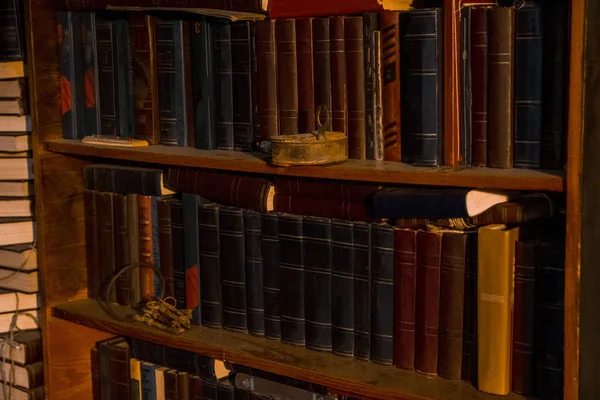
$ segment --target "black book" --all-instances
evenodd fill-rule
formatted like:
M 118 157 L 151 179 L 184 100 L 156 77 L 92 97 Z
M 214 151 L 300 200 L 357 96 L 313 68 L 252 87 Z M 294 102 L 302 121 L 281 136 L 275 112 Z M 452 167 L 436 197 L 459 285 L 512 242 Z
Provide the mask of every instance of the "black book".
M 101 164 L 86 165 L 83 169 L 83 174 L 84 188 L 97 191 L 158 196 L 172 194 L 173 192 L 164 188 L 162 183 L 163 179 L 163 171 L 160 169 Z
M 304 217 L 302 222 L 304 242 L 304 279 L 306 348 L 327 352 L 332 350 L 332 281 L 331 238 L 331 222 L 329 218 L 309 217 Z
M 117 91 L 118 115 L 118 136 L 125 138 L 134 138 L 135 132 L 134 128 L 135 124 L 134 109 L 133 81 L 132 64 L 132 55 L 131 50 L 129 22 L 126 20 L 115 20 L 114 25 L 116 50 L 115 54 L 117 83 L 116 87 Z
M 374 32 L 379 30 L 379 14 L 376 12 L 363 13 L 363 32 L 364 36 L 363 40 L 364 50 L 365 104 L 365 121 L 366 143 L 366 158 L 373 160 L 375 156 L 375 123 L 374 114 L 375 110 L 374 97 L 374 92 L 376 75 L 375 66 L 375 54 L 380 51 L 375 47 L 374 38 Z
M 305 345 L 305 306 L 304 283 L 304 248 L 302 217 L 297 215 L 287 214 L 279 214 L 278 223 L 280 251 L 280 296 L 281 318 L 281 337 L 284 342 L 295 345 Z
M 213 51 L 214 81 L 214 86 L 217 138 L 217 148 L 224 150 L 234 150 L 233 118 L 234 117 L 233 106 L 233 86 L 232 63 L 231 38 L 231 25 L 227 23 L 216 23 L 212 25 Z
M 25 60 L 24 9 L 24 2 L 16 0 L 5 0 L 0 5 L 0 62 L 17 61 Z
M 354 331 L 355 338 L 354 347 L 354 352 L 355 358 L 363 360 L 370 360 L 371 356 L 371 266 L 371 224 L 364 222 L 355 222 L 353 227 L 354 241 Z
M 254 138 L 254 131 L 256 115 L 256 91 L 257 73 L 254 36 L 255 38 L 255 26 L 253 21 L 242 21 L 231 24 L 231 59 L 233 102 L 233 123 L 234 149 L 238 151 L 250 151 Z
M 184 257 L 184 241 L 183 216 L 183 208 L 181 200 L 177 199 L 172 199 L 170 203 L 171 209 L 171 222 L 173 262 L 174 286 L 174 296 L 177 302 L 177 308 L 184 309 L 186 308 L 186 281 Z
M 117 136 L 118 132 L 118 121 L 117 117 L 119 112 L 117 101 L 117 76 L 115 67 L 116 47 L 116 38 L 113 21 L 107 19 L 96 14 L 95 22 L 96 30 L 96 43 L 98 67 L 98 89 L 100 120 L 100 134 L 104 136 Z
M 244 210 L 244 237 L 245 255 L 246 285 L 247 307 L 248 331 L 252 334 L 261 336 L 265 336 L 265 320 L 264 291 L 263 278 L 264 274 L 263 269 L 263 261 L 261 251 L 261 214 L 255 211 L 249 210 Z
M 217 380 L 214 378 L 208 378 L 202 377 L 202 400 L 215 400 L 219 399 L 218 395 L 217 386 Z
M 223 327 L 222 314 L 222 303 L 220 261 L 221 256 L 220 247 L 219 220 L 219 206 L 213 202 L 206 204 L 200 204 L 198 208 L 198 228 L 200 271 L 201 309 L 202 325 L 210 327 L 219 328 Z
M 461 58 L 460 71 L 461 77 L 460 86 L 461 90 L 460 101 L 460 116 L 461 120 L 460 129 L 460 157 L 463 165 L 471 165 L 472 161 L 472 96 L 471 65 L 471 7 L 463 7 L 461 10 Z
M 216 389 L 217 397 L 214 399 L 223 400 L 235 400 L 235 394 L 234 385 L 230 382 L 229 376 L 221 379 L 217 380 L 216 385 Z
M 98 52 L 96 34 L 96 13 L 82 13 L 82 24 L 83 62 L 84 74 L 87 78 L 84 87 L 84 97 L 94 99 L 90 102 L 85 102 L 85 135 L 99 135 L 101 131 L 100 114 L 101 116 L 100 104 L 98 58 Z
M 182 193 L 183 222 L 183 227 L 184 239 L 183 243 L 184 249 L 184 260 L 186 283 L 186 308 L 192 309 L 192 323 L 196 325 L 201 325 L 201 314 L 200 301 L 201 297 L 199 281 L 199 271 L 200 267 L 199 260 L 198 219 L 198 196 L 192 194 Z
M 331 249 L 332 283 L 331 287 L 332 295 L 332 350 L 334 354 L 342 356 L 354 356 L 354 300 L 354 236 L 353 225 L 351 221 L 332 219 L 331 224 Z
M 279 273 L 281 254 L 280 249 L 278 229 L 278 215 L 275 213 L 261 215 L 261 226 L 262 230 L 261 243 L 261 252 L 263 263 L 264 306 L 265 336 L 272 339 L 281 339 L 281 334 L 280 292 L 280 284 Z

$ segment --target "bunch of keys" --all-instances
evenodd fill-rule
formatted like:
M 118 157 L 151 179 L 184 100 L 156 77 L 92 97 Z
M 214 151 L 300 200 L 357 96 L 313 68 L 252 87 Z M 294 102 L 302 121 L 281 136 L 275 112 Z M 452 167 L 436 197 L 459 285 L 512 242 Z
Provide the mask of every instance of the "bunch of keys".
M 191 318 L 192 310 L 188 309 L 180 310 L 175 307 L 177 301 L 172 297 L 167 298 L 154 301 L 150 301 L 140 306 L 140 314 L 130 316 L 134 321 L 143 322 L 148 325 L 178 335 L 191 328 Z M 175 304 L 170 304 L 167 300 L 172 300 Z

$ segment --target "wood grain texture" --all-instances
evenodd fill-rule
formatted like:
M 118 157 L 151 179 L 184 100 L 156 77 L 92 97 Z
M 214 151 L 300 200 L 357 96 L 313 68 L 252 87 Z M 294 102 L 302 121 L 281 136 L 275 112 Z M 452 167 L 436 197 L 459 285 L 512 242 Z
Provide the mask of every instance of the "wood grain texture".
M 194 352 L 218 359 L 253 367 L 299 379 L 326 385 L 331 392 L 351 393 L 356 396 L 379 399 L 404 399 L 485 400 L 498 398 L 479 391 L 465 382 L 434 378 L 389 366 L 339 357 L 329 353 L 318 352 L 259 337 L 222 330 L 194 326 L 191 330 L 177 337 L 139 323 L 121 322 L 111 319 L 95 300 L 86 299 L 54 307 L 54 315 L 76 323 L 119 334 L 125 334 L 132 337 Z M 132 309 L 115 305 L 114 310 L 119 318 L 124 318 Z M 512 394 L 502 398 L 508 400 L 524 399 L 524 397 Z
M 212 169 L 274 175 L 296 176 L 355 181 L 362 181 L 401 184 L 448 186 L 525 190 L 563 191 L 563 171 L 546 171 L 538 170 L 475 168 L 454 169 L 450 168 L 424 168 L 411 166 L 403 163 L 352 159 L 340 164 L 325 166 L 274 167 L 268 164 L 268 157 L 262 154 L 227 151 L 209 151 L 183 147 L 153 146 L 138 148 L 114 148 L 82 144 L 77 140 L 51 140 L 46 143 L 48 150 L 68 154 L 170 165 L 176 165 Z

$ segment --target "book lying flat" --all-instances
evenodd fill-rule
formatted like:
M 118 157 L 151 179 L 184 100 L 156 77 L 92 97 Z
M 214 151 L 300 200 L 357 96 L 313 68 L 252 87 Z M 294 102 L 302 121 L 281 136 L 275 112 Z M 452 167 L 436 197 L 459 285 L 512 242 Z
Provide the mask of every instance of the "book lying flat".
M 10 80 L 0 80 L 0 98 L 21 98 L 25 97 L 24 90 L 26 86 L 24 79 L 14 79 Z
M 35 220 L 24 218 L 0 218 L 0 246 L 4 246 L 11 245 L 34 242 L 35 238 Z
M 14 116 L 8 115 L 0 115 L 0 132 L 31 132 L 31 120 L 29 115 Z
M 20 364 L 31 364 L 42 360 L 43 354 L 41 335 L 41 330 L 33 330 L 31 331 L 25 331 L 19 332 L 14 335 L 14 341 L 20 345 L 19 348 L 13 348 L 11 353 L 10 346 L 3 346 L 1 356 L 3 359 L 10 360 Z
M 33 181 L 23 180 L 25 181 L 0 181 L 0 197 L 26 197 L 34 195 L 34 188 Z
M 9 217 L 30 217 L 34 215 L 34 207 L 33 198 L 27 198 L 23 199 L 17 198 L 0 198 L 0 218 Z
M 23 271 L 29 271 L 37 269 L 37 251 L 32 247 L 32 243 L 25 243 L 23 244 L 19 244 L 1 247 L 0 248 L 0 268 L 19 269 Z
M 25 310 L 40 309 L 40 298 L 38 293 L 27 294 L 25 293 L 20 293 L 4 289 L 0 289 L 0 313 L 11 312 L 15 312 L 17 309 L 17 300 L 18 302 L 18 310 Z
M 20 116 L 27 113 L 27 109 L 26 104 L 22 99 L 0 99 L 0 114 L 5 115 L 16 115 Z
M 22 271 L 17 272 L 17 271 L 9 269 L 0 269 L 0 289 L 5 289 L 14 290 L 26 293 L 33 294 L 38 292 L 38 274 L 37 270 L 24 272 Z
M 25 66 L 23 61 L 12 61 L 8 62 L 0 62 L 0 79 L 10 79 L 21 78 L 25 77 Z
M 21 311 L 17 317 L 16 327 L 20 330 L 34 330 L 39 328 L 33 318 L 25 314 L 27 313 L 39 320 L 39 310 Z M 9 312 L 0 314 L 0 334 L 4 334 L 9 332 L 10 328 L 11 322 L 15 314 L 14 312 Z
M 38 362 L 30 365 L 15 365 L 14 367 L 9 363 L 5 363 L 3 367 L 5 377 L 9 378 L 14 371 L 14 384 L 19 387 L 30 389 L 42 386 L 44 382 L 43 377 L 43 362 Z M 0 385 L 2 385 L 1 381 Z
M 7 152 L 18 152 L 27 151 L 31 149 L 31 136 L 29 133 L 19 132 L 0 132 L 0 151 Z M 2 104 L 3 100 L 0 100 L 0 104 Z
M 0 400 L 45 400 L 45 395 L 44 386 L 40 386 L 33 389 L 27 389 L 20 387 L 13 387 L 12 389 L 10 398 L 5 399 L 3 390 L 0 390 Z
M 33 179 L 33 162 L 32 158 L 3 158 L 3 154 L 0 154 L 0 181 L 7 180 L 29 180 Z M 9 152 L 4 154 L 10 154 Z

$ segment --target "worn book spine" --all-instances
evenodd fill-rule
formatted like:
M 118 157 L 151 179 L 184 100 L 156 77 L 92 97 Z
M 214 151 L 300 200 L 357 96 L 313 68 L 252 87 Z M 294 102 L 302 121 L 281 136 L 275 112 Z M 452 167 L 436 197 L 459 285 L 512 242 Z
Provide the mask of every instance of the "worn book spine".
M 261 251 L 261 214 L 255 211 L 249 210 L 243 210 L 244 226 L 244 248 L 245 262 L 247 307 L 248 331 L 252 334 L 260 336 L 265 336 L 265 321 L 264 316 L 265 308 L 264 304 L 263 265 L 263 261 Z
M 444 60 L 442 71 L 443 71 L 443 81 L 444 91 L 443 102 L 444 111 L 441 115 L 443 120 L 444 132 L 443 142 L 444 154 L 444 165 L 454 167 L 461 163 L 460 144 L 461 127 L 460 112 L 460 74 L 461 58 L 460 53 L 461 35 L 460 26 L 462 13 L 461 0 L 444 0 L 442 12 L 443 24 L 440 28 L 443 33 L 443 38 L 442 43 L 443 48 L 441 56 Z
M 126 267 L 130 264 L 129 238 L 127 228 L 128 228 L 127 201 L 126 195 L 116 194 L 113 198 L 114 221 L 115 251 L 115 273 Z M 119 277 L 116 282 L 115 288 L 116 294 L 116 303 L 126 306 L 130 304 L 130 295 L 129 270 L 125 270 Z
M 400 120 L 401 116 L 400 105 L 400 47 L 399 49 L 400 38 L 399 13 L 395 11 L 383 11 L 379 14 L 381 33 L 381 56 L 382 60 L 381 73 L 383 86 L 382 89 L 382 117 L 384 156 L 384 160 L 389 161 L 401 161 L 401 151 L 400 144 L 401 140 L 400 129 Z
M 329 31 L 328 36 L 328 43 L 317 43 L 315 35 L 315 49 L 318 46 L 329 46 L 330 58 L 330 70 L 331 93 L 332 127 L 333 131 L 348 133 L 348 118 L 347 87 L 346 78 L 347 74 L 345 44 L 344 34 L 345 30 L 345 20 L 343 16 L 330 16 L 328 20 Z
M 229 0 L 194 0 L 184 3 L 173 3 L 169 1 L 161 0 L 142 0 L 136 3 L 136 6 L 145 8 L 150 7 L 170 7 L 175 9 L 180 8 L 186 9 L 199 8 L 211 9 L 225 11 L 234 11 L 246 13 L 260 13 L 265 14 L 267 11 L 262 0 L 243 0 L 232 2 Z M 106 9 L 108 5 L 119 7 L 128 6 L 132 4 L 127 0 L 90 0 L 67 0 L 66 5 L 68 9 L 76 11 L 102 11 Z
M 198 211 L 198 229 L 200 273 L 201 307 L 202 325 L 217 328 L 223 327 L 222 314 L 222 302 L 220 262 L 221 253 L 220 248 L 219 225 L 219 205 L 212 203 L 207 204 L 199 204 Z
M 543 79 L 543 30 L 542 7 L 541 2 L 534 0 L 527 0 L 515 13 L 514 76 L 514 117 L 515 121 L 514 136 L 514 167 L 519 168 L 529 168 L 536 169 L 541 167 L 542 135 L 542 101 Z
M 364 45 L 363 18 L 358 16 L 346 17 L 344 22 L 345 26 L 344 32 L 346 63 L 348 118 L 348 153 L 350 158 L 361 159 L 366 159 L 367 152 L 366 119 L 365 115 L 367 111 L 365 103 L 366 96 L 364 83 L 366 79 Z
M 171 198 L 162 198 L 157 201 L 159 240 L 160 262 L 160 270 L 164 279 L 164 296 L 174 297 L 175 291 L 174 257 L 173 252 L 172 216 L 171 215 Z
M 333 103 L 332 82 L 334 78 L 333 74 L 332 57 L 330 22 L 329 18 L 316 18 L 312 23 L 312 35 L 311 35 L 314 54 L 314 61 L 313 65 L 314 71 L 314 95 L 313 110 L 320 105 L 325 105 L 329 111 L 330 117 L 333 115 Z M 299 69 L 299 89 L 301 94 L 303 90 L 302 87 L 306 81 L 301 77 Z M 301 132 L 308 132 L 312 131 L 316 128 L 314 126 L 309 130 L 301 130 Z M 298 36 L 300 39 L 300 31 L 298 31 Z M 332 126 L 336 123 L 332 120 Z M 343 29 L 341 33 L 343 39 Z M 345 73 L 341 78 L 345 78 Z M 300 53 L 298 59 L 300 62 Z
M 139 195 L 135 194 L 127 194 L 127 232 L 129 244 L 129 259 L 132 267 L 129 271 L 129 282 L 130 304 L 134 306 L 138 304 L 141 300 L 139 267 L 140 255 L 139 246 L 140 242 L 139 237 Z
M 313 41 L 313 18 L 296 19 L 296 36 L 297 40 L 296 44 L 297 50 L 298 106 L 298 126 L 299 132 L 310 132 L 314 131 L 316 127 L 315 112 L 318 102 L 316 93 L 317 89 L 316 72 L 315 65 L 313 65 L 314 54 Z
M 117 136 L 118 130 L 117 115 L 118 117 L 117 94 L 116 90 L 117 80 L 115 65 L 116 46 L 113 22 L 96 15 L 96 44 L 98 55 L 98 82 L 99 94 L 101 134 L 105 136 Z
M 254 44 L 255 32 L 254 22 L 248 21 L 240 21 L 231 24 L 231 60 L 232 82 L 233 104 L 233 126 L 234 150 L 239 151 L 250 151 L 254 140 L 254 111 L 256 98 L 253 95 L 253 86 L 257 84 L 253 80 L 252 70 L 255 48 Z
M 372 224 L 372 250 L 371 255 L 372 259 L 371 310 L 372 315 L 371 342 L 371 361 L 387 365 L 392 365 L 393 359 L 394 303 L 394 228 L 387 224 Z
M 116 295 L 113 289 L 106 299 L 106 292 L 107 286 L 116 268 L 115 253 L 114 207 L 114 202 L 113 198 L 117 194 L 105 192 L 96 192 L 95 196 L 98 236 L 98 250 L 99 254 L 98 258 L 99 272 L 99 298 L 104 299 L 109 302 L 114 303 L 116 300 Z
M 219 212 L 220 269 L 222 296 L 223 318 L 223 325 L 225 329 L 243 332 L 248 332 L 246 294 L 247 288 L 245 268 L 244 229 L 243 210 L 238 208 L 221 206 Z
M 177 53 L 175 58 L 176 62 L 176 68 L 181 71 L 181 74 L 176 76 L 182 80 L 177 82 L 177 85 L 182 87 L 181 95 L 178 100 L 178 120 L 181 121 L 180 133 L 181 141 L 185 136 L 185 145 L 191 147 L 196 147 L 197 137 L 195 126 L 195 109 L 193 83 L 191 37 L 192 23 L 187 21 L 182 21 L 178 26 L 177 33 L 181 41 L 181 46 L 176 46 Z
M 150 144 L 159 144 L 160 137 L 158 92 L 156 38 L 155 27 L 156 18 L 148 14 L 136 13 L 129 13 L 132 61 L 132 71 L 134 83 L 135 135 L 137 139 L 146 140 Z
M 223 400 L 234 400 L 235 396 L 234 386 L 232 384 L 229 380 L 229 376 L 216 381 L 216 395 L 217 393 L 216 399 Z
M 361 360 L 370 360 L 371 356 L 371 278 L 372 270 L 371 263 L 372 259 L 371 254 L 371 225 L 365 222 L 355 222 L 353 226 L 354 242 L 354 320 L 355 326 L 354 333 L 355 337 L 354 352 L 354 357 Z
M 373 69 L 374 71 L 373 86 L 373 159 L 379 161 L 384 161 L 384 156 L 383 122 L 383 99 L 382 86 L 383 86 L 381 65 L 382 61 L 381 48 L 381 31 L 375 31 L 373 35 L 373 46 L 375 50 L 374 54 Z
M 224 150 L 234 150 L 233 120 L 234 116 L 233 91 L 232 57 L 231 44 L 231 25 L 227 23 L 218 24 L 216 23 L 211 25 L 213 41 L 213 56 L 215 87 L 215 102 L 216 118 L 217 140 L 217 148 Z
M 100 279 L 99 246 L 98 236 L 99 232 L 97 226 L 98 218 L 97 220 L 96 200 L 97 196 L 95 192 L 91 190 L 84 190 L 83 195 L 84 204 L 85 224 L 86 254 L 88 293 L 88 298 L 96 298 L 100 295 L 99 290 Z
M 190 393 L 190 377 L 189 373 L 185 372 L 177 371 L 178 387 L 178 399 L 174 400 L 191 400 Z
M 416 281 L 416 265 L 417 231 L 406 229 L 396 229 L 394 235 L 394 265 L 394 357 L 393 364 L 399 368 L 412 370 L 414 366 L 415 346 L 415 315 Z
M 215 91 L 213 53 L 212 28 L 211 24 L 204 19 L 199 19 L 191 22 L 190 31 L 190 39 L 192 66 L 193 105 L 194 109 L 196 142 L 196 147 L 200 149 L 213 150 L 217 148 L 216 114 L 214 95 Z
M 186 304 L 186 308 L 192 310 L 192 323 L 196 325 L 200 325 L 202 320 L 200 303 L 201 299 L 200 276 L 199 249 L 198 214 L 198 196 L 186 193 L 182 193 L 183 227 L 183 248 L 184 252 L 183 256 L 185 272 Z
M 306 347 L 313 350 L 332 351 L 332 288 L 331 220 L 327 218 L 313 217 L 304 217 L 302 221 L 304 248 L 304 283 Z
M 478 354 L 477 325 L 478 327 L 477 312 L 478 294 L 477 287 L 478 251 L 478 237 L 476 233 L 468 235 L 466 268 L 465 272 L 463 322 L 462 380 L 469 382 L 477 388 L 478 382 L 477 376 L 478 368 L 477 362 Z
M 299 133 L 299 109 L 298 96 L 299 92 L 298 81 L 297 55 L 296 22 L 294 19 L 276 20 L 276 37 L 278 78 L 279 116 L 279 122 L 280 134 L 284 135 Z
M 101 388 L 102 386 L 100 380 L 100 356 L 98 348 L 94 347 L 90 351 L 91 376 L 92 388 L 92 396 L 93 400 L 101 400 Z
M 437 232 L 418 231 L 417 235 L 416 268 L 415 328 L 415 370 L 430 375 L 438 375 L 438 368 L 440 292 L 440 273 L 442 242 L 442 234 Z
M 126 343 L 127 342 L 112 342 L 107 345 L 108 367 L 110 374 L 110 383 L 108 388 L 102 386 L 102 392 L 106 389 L 108 389 L 110 399 L 129 399 L 130 395 L 130 368 L 129 364 L 130 356 L 130 349 Z
M 256 37 L 255 39 L 258 75 L 257 111 L 258 123 L 255 140 L 256 148 L 263 141 L 279 135 L 279 108 L 278 95 L 277 58 L 275 34 L 276 21 L 272 20 L 265 20 L 263 21 L 256 21 Z
M 354 356 L 354 263 L 354 240 L 353 223 L 349 221 L 340 219 L 331 219 L 331 290 L 332 302 L 331 306 L 332 324 L 332 352 L 337 355 L 348 357 Z
M 472 86 L 471 69 L 471 17 L 472 7 L 463 7 L 460 11 L 460 81 L 458 85 L 460 101 L 459 105 L 460 109 L 459 151 L 459 163 L 463 165 L 471 165 L 472 161 L 472 94 L 473 90 Z
M 281 339 L 281 334 L 280 292 L 280 286 L 279 271 L 281 255 L 278 231 L 278 215 L 275 213 L 261 215 L 261 254 L 263 262 L 264 307 L 265 333 L 266 337 L 272 339 Z
M 163 177 L 163 172 L 161 169 L 115 166 L 117 165 L 96 164 L 84 167 L 84 188 L 100 191 L 120 193 L 148 195 L 159 196 L 163 194 L 164 187 L 162 187 Z
M 184 240 L 183 217 L 183 210 L 181 200 L 175 198 L 170 201 L 172 248 L 173 272 L 173 295 L 177 303 L 176 305 L 178 309 L 186 309 L 186 275 L 184 259 Z
M 304 258 L 304 245 L 302 216 L 281 213 L 278 217 L 278 229 L 280 249 L 280 296 L 281 318 L 281 338 L 284 343 L 303 346 L 305 342 L 305 298 L 304 289 L 305 285 Z
M 489 8 L 483 7 L 476 7 L 471 10 L 471 56 L 470 60 L 472 100 L 471 112 L 472 134 L 472 156 L 471 165 L 478 167 L 485 167 L 487 163 L 488 114 L 488 16 Z
M 14 0 L 3 2 L 2 11 L 0 18 L 0 46 L 3 50 L 0 61 L 20 61 L 25 59 L 25 43 L 24 24 L 25 20 L 24 15 L 24 7 L 21 2 Z
M 358 184 L 341 181 L 327 181 L 316 179 L 309 179 L 296 177 L 280 176 L 275 178 L 276 193 L 297 196 L 330 199 L 341 199 L 349 201 L 361 202 L 370 197 L 381 189 L 380 185 L 374 184 L 362 183 Z
M 367 12 L 362 15 L 363 33 L 364 59 L 364 85 L 365 107 L 365 124 L 366 146 L 366 159 L 374 159 L 375 140 L 374 101 L 374 83 L 376 71 L 375 70 L 375 56 L 378 51 L 375 47 L 374 42 L 374 33 L 379 30 L 379 14 L 375 12 Z
M 513 110 L 514 94 L 514 30 L 515 12 L 513 8 L 491 8 L 488 12 L 489 46 L 488 51 L 488 93 L 494 96 L 494 101 L 488 104 L 488 166 L 495 168 L 512 168 L 514 163 L 514 114 Z
M 185 372 L 215 379 L 215 360 L 209 357 L 178 349 L 144 341 L 139 339 L 129 338 L 132 349 L 133 357 L 159 365 L 163 365 L 181 372 Z
M 304 215 L 308 215 L 324 217 L 345 219 L 350 220 L 363 221 L 368 219 L 366 206 L 363 201 L 349 201 L 334 199 L 324 199 L 305 196 L 299 196 L 283 194 L 276 194 L 274 198 L 274 206 L 276 211 Z
M 114 23 L 116 52 L 115 53 L 117 80 L 117 101 L 119 109 L 118 116 L 118 136 L 125 138 L 133 138 L 135 133 L 135 125 L 133 87 L 132 62 L 130 33 L 129 22 L 126 20 L 116 20 Z
M 154 265 L 153 251 L 152 226 L 152 196 L 138 196 L 139 250 L 139 260 L 140 264 L 150 265 Z M 155 289 L 154 273 L 150 268 L 140 267 L 139 270 L 140 292 L 140 297 L 142 301 L 149 301 L 153 299 L 155 294 L 154 287 Z
M 164 400 L 179 400 L 179 391 L 177 375 L 177 371 L 173 370 L 168 370 L 170 371 L 165 371 L 164 376 Z
M 84 57 L 83 61 L 84 75 L 85 117 L 85 135 L 99 135 L 101 131 L 100 116 L 100 105 L 98 73 L 98 53 L 96 37 L 96 13 L 85 13 L 81 15 L 82 23 L 82 37 L 83 53 Z
M 189 380 L 189 400 L 204 400 L 203 391 L 202 377 L 195 375 L 190 375 Z

